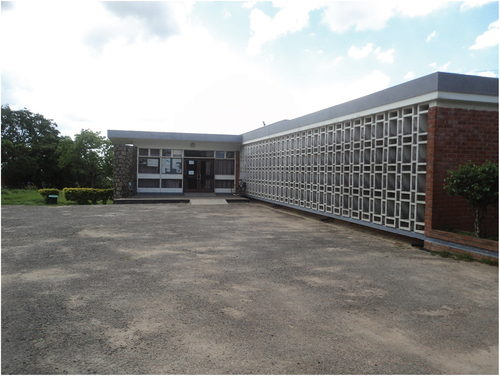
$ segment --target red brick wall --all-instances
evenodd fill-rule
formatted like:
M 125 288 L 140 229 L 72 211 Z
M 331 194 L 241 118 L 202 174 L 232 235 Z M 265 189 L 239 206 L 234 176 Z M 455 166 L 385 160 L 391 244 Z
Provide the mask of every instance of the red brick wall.
M 467 231 L 473 231 L 473 217 L 465 200 L 460 197 L 447 195 L 443 187 L 448 170 L 454 169 L 470 160 L 478 165 L 487 160 L 498 163 L 498 150 L 499 124 L 498 111 L 485 111 L 454 108 L 430 107 L 428 117 L 426 199 L 425 228 L 428 237 L 432 229 L 442 230 L 452 228 Z M 498 208 L 490 208 L 489 219 L 494 221 L 489 225 L 488 235 L 498 234 Z

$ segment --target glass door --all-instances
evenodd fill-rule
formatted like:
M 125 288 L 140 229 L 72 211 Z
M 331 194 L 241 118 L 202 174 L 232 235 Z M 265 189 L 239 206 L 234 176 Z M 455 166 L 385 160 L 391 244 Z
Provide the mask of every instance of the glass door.
M 214 159 L 193 159 L 185 158 L 184 179 L 184 192 L 214 192 Z

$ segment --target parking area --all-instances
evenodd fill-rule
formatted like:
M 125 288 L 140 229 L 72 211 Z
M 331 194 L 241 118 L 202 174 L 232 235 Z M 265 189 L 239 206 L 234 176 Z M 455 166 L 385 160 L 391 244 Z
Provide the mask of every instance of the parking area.
M 498 268 L 475 262 L 468 263 L 434 256 L 399 238 L 334 222 L 325 223 L 312 216 L 253 201 L 226 205 L 161 204 L 78 206 L 2 206 L 2 374 L 389 374 L 498 374 Z

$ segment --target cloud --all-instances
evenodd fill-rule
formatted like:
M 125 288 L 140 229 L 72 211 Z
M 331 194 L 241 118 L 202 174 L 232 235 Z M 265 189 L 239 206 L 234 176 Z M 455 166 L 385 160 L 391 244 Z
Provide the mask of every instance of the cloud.
M 407 73 L 404 77 L 406 79 L 410 80 L 414 78 L 415 76 L 415 75 L 413 71 L 411 71 Z
M 98 20 L 92 19 L 95 23 L 83 37 L 84 43 L 90 47 L 94 53 L 100 54 L 105 46 L 109 43 L 115 40 L 120 39 L 127 43 L 132 43 L 139 37 L 146 39 L 156 38 L 163 40 L 178 34 L 180 30 L 173 7 L 168 3 L 162 2 L 118 1 L 106 1 L 101 3 L 107 11 L 115 17 L 111 19 L 100 13 L 97 17 L 101 17 L 101 22 L 95 22 Z
M 367 45 L 361 48 L 358 48 L 352 45 L 348 51 L 348 55 L 352 58 L 356 60 L 364 58 L 368 56 L 371 52 L 373 47 L 373 43 L 368 43 Z
M 475 41 L 475 44 L 469 48 L 474 50 L 478 49 L 482 49 L 498 45 L 500 37 L 500 30 L 499 32 L 500 21 L 498 20 L 489 25 L 487 31 L 481 35 L 478 36 Z
M 322 22 L 328 25 L 333 32 L 343 33 L 354 27 L 355 31 L 375 30 L 379 30 L 383 29 L 391 18 L 398 16 L 409 17 L 424 16 L 441 7 L 445 6 L 448 2 L 441 0 L 437 0 L 431 1 L 428 0 L 424 1 L 385 1 L 381 2 L 369 1 L 344 1 L 328 2 L 322 16 Z
M 438 67 L 438 64 L 435 62 L 432 63 L 428 65 L 433 68 L 436 71 L 446 71 L 451 63 L 452 62 L 448 62 Z
M 490 2 L 492 2 L 492 0 L 470 0 L 466 1 L 463 1 L 460 8 L 463 11 L 465 11 L 469 9 L 482 6 Z
M 228 8 L 224 8 L 223 13 L 223 18 L 226 19 L 231 17 L 232 16 L 230 12 L 226 9 Z
M 306 2 L 285 2 L 281 3 L 273 2 L 273 6 L 281 8 L 276 14 L 273 19 L 259 9 L 253 9 L 250 14 L 250 27 L 252 34 L 248 44 L 247 53 L 253 55 L 259 54 L 261 50 L 261 46 L 265 43 L 269 42 L 285 35 L 299 31 L 308 25 L 309 17 L 309 11 L 316 7 L 315 2 L 310 1 Z
M 426 40 L 427 44 L 429 42 L 437 36 L 437 35 L 436 31 L 434 31 L 429 35 L 427 36 Z
M 357 79 L 346 79 L 341 81 L 337 80 L 323 83 L 321 86 L 310 88 L 299 92 L 292 90 L 298 104 L 299 104 L 292 114 L 289 110 L 283 113 L 286 118 L 291 118 L 304 115 L 310 113 L 355 99 L 388 88 L 390 81 L 390 77 L 378 70 L 373 70 L 371 73 L 363 75 L 356 75 Z
M 394 59 L 393 53 L 394 55 L 395 49 L 393 48 L 388 50 L 384 52 L 380 52 L 380 47 L 378 47 L 375 51 L 378 60 L 382 62 L 391 63 L 393 63 Z
M 1 1 L 1 11 L 8 11 L 14 8 L 14 6 L 15 6 L 13 1 Z
M 466 73 L 464 74 L 471 75 L 480 76 L 484 77 L 497 78 L 497 74 L 493 71 L 478 71 L 474 70 Z

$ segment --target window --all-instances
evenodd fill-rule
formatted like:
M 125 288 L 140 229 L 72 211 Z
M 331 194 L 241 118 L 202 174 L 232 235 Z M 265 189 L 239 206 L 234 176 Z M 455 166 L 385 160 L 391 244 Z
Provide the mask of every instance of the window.
M 150 149 L 150 156 L 160 156 L 160 150 L 158 149 Z
M 184 154 L 186 158 L 187 157 L 196 158 L 196 157 L 201 158 L 212 158 L 214 157 L 214 153 L 213 151 L 209 151 L 191 150 L 185 150 Z
M 138 169 L 138 173 L 142 173 L 159 174 L 160 172 L 159 162 L 159 158 L 139 158 Z
M 171 155 L 171 150 L 169 149 L 162 149 L 162 156 L 166 157 L 170 157 Z
M 218 175 L 234 175 L 234 161 L 232 160 L 215 160 L 215 174 Z
M 219 159 L 223 159 L 225 156 L 225 152 L 223 151 L 216 151 L 216 158 Z
M 143 148 L 139 149 L 139 155 L 142 156 L 148 156 L 149 154 L 149 149 L 141 149 Z
M 141 188 L 159 188 L 160 186 L 160 180 L 158 179 L 138 179 L 138 187 Z
M 233 189 L 234 187 L 234 181 L 232 180 L 216 180 L 215 183 L 215 188 L 228 188 Z
M 182 159 L 178 158 L 162 158 L 162 168 L 161 170 L 162 174 L 181 174 L 182 172 Z
M 182 180 L 180 179 L 162 179 L 161 182 L 161 187 L 164 188 L 182 188 Z

